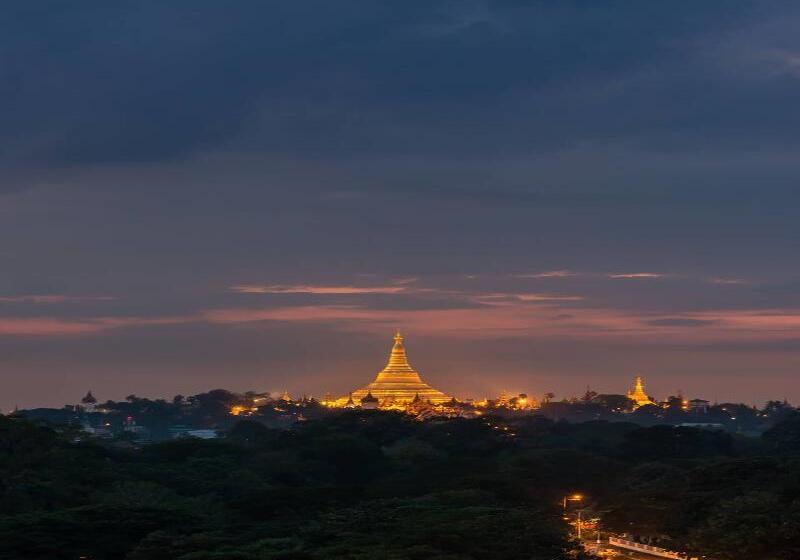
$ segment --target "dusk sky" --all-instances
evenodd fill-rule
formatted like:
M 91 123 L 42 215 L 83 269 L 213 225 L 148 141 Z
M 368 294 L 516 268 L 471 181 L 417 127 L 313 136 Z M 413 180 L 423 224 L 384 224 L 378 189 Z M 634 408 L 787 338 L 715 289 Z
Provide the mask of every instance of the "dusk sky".
M 385 363 L 395 329 L 402 329 L 412 363 L 433 386 L 460 397 L 496 396 L 501 390 L 571 397 L 586 390 L 622 394 L 639 373 L 658 399 L 682 390 L 690 397 L 761 404 L 769 398 L 800 402 L 800 6 L 795 2 L 517 2 L 245 1 L 10 1 L 5 3 L 0 28 L 0 410 L 75 403 L 90 388 L 101 401 L 129 396 L 167 397 L 218 389 L 341 395 L 368 382 Z

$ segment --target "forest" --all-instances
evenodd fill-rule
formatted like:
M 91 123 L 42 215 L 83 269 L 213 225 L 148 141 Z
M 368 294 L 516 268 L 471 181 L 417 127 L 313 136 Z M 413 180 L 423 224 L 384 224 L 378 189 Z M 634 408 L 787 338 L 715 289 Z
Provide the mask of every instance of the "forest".
M 589 558 L 573 537 L 574 529 L 563 517 L 562 498 L 577 491 L 585 496 L 584 515 L 598 518 L 601 530 L 628 534 L 634 538 L 718 560 L 789 560 L 800 556 L 800 413 L 791 414 L 758 437 L 666 425 L 645 427 L 623 422 L 570 423 L 538 417 L 417 420 L 400 413 L 351 410 L 277 430 L 252 420 L 240 420 L 219 440 L 187 438 L 143 445 L 87 439 L 75 427 L 0 415 L 0 559 L 254 560 L 259 559 L 544 559 Z

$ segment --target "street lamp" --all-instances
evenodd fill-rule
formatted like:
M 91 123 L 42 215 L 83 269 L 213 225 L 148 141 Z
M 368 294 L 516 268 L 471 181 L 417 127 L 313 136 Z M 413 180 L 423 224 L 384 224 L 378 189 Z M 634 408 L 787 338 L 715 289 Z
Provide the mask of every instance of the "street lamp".
M 568 502 L 579 502 L 583 501 L 584 497 L 581 493 L 574 493 L 573 494 L 564 496 L 563 501 L 564 519 L 567 520 L 567 508 Z M 580 541 L 582 535 L 581 530 L 581 526 L 582 522 L 581 518 L 582 514 L 582 510 L 578 510 L 576 529 L 577 527 L 577 537 Z
M 567 502 L 570 501 L 574 501 L 579 502 L 583 500 L 583 495 L 576 493 L 575 494 L 569 495 L 565 495 L 563 499 L 563 508 L 566 513 L 567 506 Z

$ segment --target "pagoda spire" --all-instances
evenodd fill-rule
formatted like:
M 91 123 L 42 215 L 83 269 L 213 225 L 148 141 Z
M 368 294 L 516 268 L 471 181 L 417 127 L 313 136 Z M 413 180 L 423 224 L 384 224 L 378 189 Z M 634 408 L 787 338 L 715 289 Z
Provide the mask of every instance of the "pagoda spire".
M 384 371 L 413 371 L 409 363 L 403 342 L 404 338 L 398 329 L 394 337 L 394 342 L 387 365 Z

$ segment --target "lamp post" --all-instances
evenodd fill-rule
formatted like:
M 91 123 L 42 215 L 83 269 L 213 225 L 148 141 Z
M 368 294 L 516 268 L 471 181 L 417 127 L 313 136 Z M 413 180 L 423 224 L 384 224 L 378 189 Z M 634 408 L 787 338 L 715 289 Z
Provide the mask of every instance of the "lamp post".
M 575 501 L 579 502 L 583 500 L 583 496 L 580 494 L 575 494 L 569 495 L 565 495 L 563 498 L 563 508 L 565 513 L 567 509 L 567 502 L 570 501 Z
M 601 548 L 602 543 L 600 525 L 600 518 L 597 518 L 596 523 L 596 552 L 599 553 Z
M 584 496 L 578 493 L 573 494 L 564 496 L 563 501 L 564 519 L 568 521 L 567 512 L 567 506 L 569 501 L 576 502 L 580 502 L 583 500 Z M 580 541 L 582 535 L 581 530 L 581 524 L 582 510 L 579 509 L 577 515 L 577 537 Z

